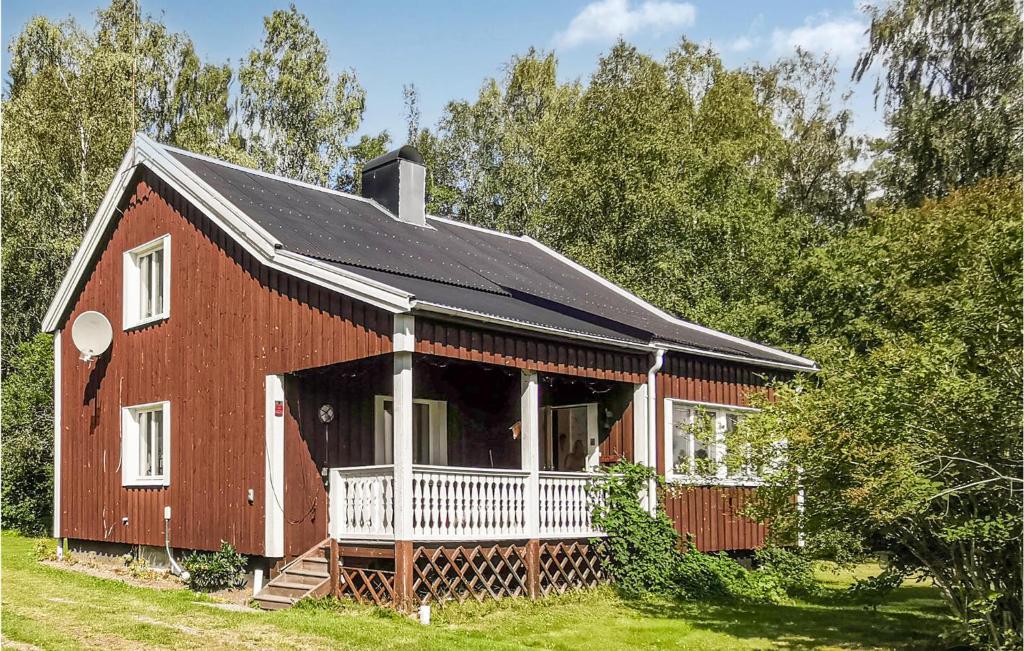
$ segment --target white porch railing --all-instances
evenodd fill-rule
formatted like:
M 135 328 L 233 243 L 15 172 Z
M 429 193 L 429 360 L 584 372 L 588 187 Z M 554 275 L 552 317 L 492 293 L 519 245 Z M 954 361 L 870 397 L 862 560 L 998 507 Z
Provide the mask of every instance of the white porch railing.
M 333 538 L 365 539 L 372 540 L 393 538 L 394 493 L 393 488 L 393 468 L 389 465 L 331 468 L 329 501 L 330 523 L 330 532 Z
M 594 506 L 603 502 L 603 492 L 592 483 L 596 476 L 588 473 L 570 472 L 552 472 L 544 471 L 539 473 L 540 522 L 539 531 L 541 537 L 563 537 L 596 536 L 602 533 L 593 526 L 591 517 Z
M 490 539 L 521 538 L 525 534 L 526 520 L 525 492 L 529 473 L 524 471 L 463 468 L 436 466 L 413 466 L 413 499 L 412 514 L 414 539 L 421 540 L 443 539 Z
M 412 512 L 412 535 L 415 540 L 477 540 L 522 539 L 526 536 L 527 516 L 526 492 L 529 473 L 525 471 L 415 465 L 413 469 Z M 391 465 L 333 468 L 330 472 L 330 534 L 337 539 L 366 540 L 390 540 L 394 538 L 394 510 L 393 470 Z M 543 537 L 581 537 L 601 535 L 591 524 L 591 509 L 601 498 L 601 492 L 590 486 L 593 475 L 583 473 L 541 472 L 539 478 L 539 534 Z

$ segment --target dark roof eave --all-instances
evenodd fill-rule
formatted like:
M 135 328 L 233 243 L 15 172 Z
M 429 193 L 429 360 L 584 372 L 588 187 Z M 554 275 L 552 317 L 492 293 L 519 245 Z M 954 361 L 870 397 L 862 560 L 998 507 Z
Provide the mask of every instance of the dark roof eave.
M 684 353 L 702 357 L 709 357 L 730 360 L 754 366 L 787 370 L 806 373 L 817 373 L 821 368 L 812 360 L 794 355 L 790 355 L 800 361 L 794 361 L 794 363 L 787 363 L 721 352 L 702 349 L 664 341 L 654 340 L 649 345 L 653 348 L 663 349 L 667 351 Z

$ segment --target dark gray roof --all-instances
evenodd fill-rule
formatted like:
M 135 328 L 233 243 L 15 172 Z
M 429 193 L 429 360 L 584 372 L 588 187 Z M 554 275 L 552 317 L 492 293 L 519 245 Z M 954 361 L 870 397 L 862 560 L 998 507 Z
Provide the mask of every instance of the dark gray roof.
M 315 258 L 414 295 L 418 301 L 537 326 L 634 343 L 664 341 L 704 351 L 739 356 L 750 360 L 812 367 L 799 358 L 743 340 L 674 321 L 633 300 L 529 240 L 431 217 L 426 228 L 398 221 L 377 204 L 361 198 L 305 185 L 168 148 L 170 154 L 274 237 L 290 252 Z

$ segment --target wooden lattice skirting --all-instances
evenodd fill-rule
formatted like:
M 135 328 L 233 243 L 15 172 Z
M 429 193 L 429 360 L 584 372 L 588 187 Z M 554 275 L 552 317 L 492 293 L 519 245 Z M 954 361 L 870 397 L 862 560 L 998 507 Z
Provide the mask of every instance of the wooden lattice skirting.
M 572 588 L 593 587 L 607 579 L 601 561 L 604 550 L 604 543 L 593 544 L 583 541 L 564 541 L 562 542 L 545 542 L 540 544 L 539 563 L 539 583 L 540 593 L 545 596 L 555 593 L 561 594 Z
M 359 603 L 380 606 L 392 606 L 394 598 L 395 575 L 393 571 L 341 566 L 339 570 L 339 596 L 351 598 Z
M 416 547 L 413 554 L 413 592 L 420 603 L 442 603 L 449 600 L 463 602 L 471 598 L 481 601 L 490 598 L 496 599 L 509 596 L 526 596 L 528 579 L 527 548 L 522 544 L 507 545 L 443 547 Z
M 413 592 L 418 603 L 441 603 L 452 600 L 463 602 L 469 599 L 480 601 L 513 596 L 529 596 L 530 558 L 526 542 L 502 545 L 439 547 L 416 546 L 413 552 Z M 607 579 L 601 561 L 604 545 L 577 540 L 541 542 L 537 556 L 537 596 L 563 593 L 572 588 L 593 587 Z

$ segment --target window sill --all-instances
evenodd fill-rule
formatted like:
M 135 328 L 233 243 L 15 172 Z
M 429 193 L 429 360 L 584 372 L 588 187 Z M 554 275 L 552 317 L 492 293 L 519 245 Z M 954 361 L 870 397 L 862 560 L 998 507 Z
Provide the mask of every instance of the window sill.
M 123 487 L 128 488 L 160 488 L 169 487 L 170 483 L 169 478 L 157 477 L 159 478 L 137 478 L 123 481 Z
M 125 331 L 135 330 L 147 326 L 169 319 L 169 313 L 165 312 L 142 320 L 135 321 L 130 323 L 124 324 L 123 329 Z

